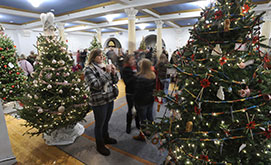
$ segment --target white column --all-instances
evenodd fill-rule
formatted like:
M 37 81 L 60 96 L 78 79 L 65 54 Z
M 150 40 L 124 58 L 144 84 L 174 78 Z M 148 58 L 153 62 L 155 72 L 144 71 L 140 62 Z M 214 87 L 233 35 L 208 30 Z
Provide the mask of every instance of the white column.
M 102 45 L 102 37 L 101 28 L 97 28 L 96 30 L 97 34 L 96 34 L 98 42 L 100 42 Z
M 262 27 L 262 30 L 261 35 L 266 36 L 264 37 L 268 39 L 262 42 L 262 43 L 267 45 L 269 44 L 270 32 L 271 28 L 270 30 L 271 26 L 271 12 L 270 11 L 266 12 L 266 13 L 263 18 L 265 22 Z
M 125 9 L 125 12 L 128 16 L 128 53 L 131 54 L 136 50 L 136 32 L 135 23 L 136 15 L 138 12 L 139 11 L 133 8 L 129 8 L 131 9 Z
M 57 24 L 59 35 L 61 38 L 61 42 L 62 40 L 65 44 L 66 42 L 66 37 L 64 32 L 65 28 L 64 29 L 65 23 L 61 22 L 58 22 Z
M 155 21 L 157 29 L 157 58 L 159 59 L 160 56 L 162 52 L 162 26 L 164 22 L 160 20 L 156 21 Z

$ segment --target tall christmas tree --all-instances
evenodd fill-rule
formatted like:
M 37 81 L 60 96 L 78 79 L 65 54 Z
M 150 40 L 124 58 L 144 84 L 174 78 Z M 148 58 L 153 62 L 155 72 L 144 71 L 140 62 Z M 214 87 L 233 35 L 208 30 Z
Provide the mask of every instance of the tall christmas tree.
M 180 63 L 173 66 L 179 73 L 178 89 L 175 92 L 174 96 L 164 95 L 162 92 L 157 95 L 166 98 L 168 102 L 167 107 L 170 110 L 171 116 L 162 116 L 158 122 L 148 126 L 147 130 L 153 133 L 151 137 L 153 144 L 160 142 L 160 147 L 168 150 L 169 154 L 167 161 L 178 164 L 230 164 L 234 165 L 241 164 L 268 164 L 271 162 L 270 141 L 271 134 L 270 109 L 271 92 L 270 85 L 271 75 L 265 64 L 270 62 L 268 55 L 262 51 L 264 46 L 260 42 L 265 38 L 260 36 L 260 27 L 262 14 L 256 15 L 251 9 L 255 7 L 250 0 L 219 0 L 201 12 L 201 17 L 190 32 L 191 36 L 186 46 L 181 49 Z
M 141 42 L 140 43 L 139 50 L 143 51 L 146 50 L 146 43 L 144 37 L 143 37 Z
M 68 136 L 73 136 L 71 132 L 64 137 L 58 138 L 63 133 L 56 133 L 63 128 L 73 128 L 78 122 L 83 120 L 89 110 L 87 102 L 88 95 L 86 92 L 84 83 L 80 78 L 79 72 L 75 72 L 72 70 L 73 60 L 67 53 L 67 47 L 59 37 L 54 35 L 53 18 L 54 17 L 52 13 L 42 14 L 41 17 L 42 22 L 45 22 L 44 27 L 45 30 L 44 35 L 39 36 L 37 48 L 39 52 L 36 69 L 33 75 L 34 77 L 34 81 L 30 83 L 23 99 L 24 108 L 19 112 L 20 117 L 26 120 L 25 126 L 31 128 L 27 133 L 34 135 L 38 135 L 43 133 L 47 136 L 53 134 L 56 140 L 62 140 Z M 56 143 L 52 142 L 50 143 L 53 145 Z
M 90 45 L 89 51 L 93 51 L 91 50 L 96 49 L 98 48 L 101 49 L 102 47 L 101 43 L 99 42 L 95 36 L 94 35 L 92 42 L 91 43 L 91 47 Z
M 17 65 L 16 52 L 16 47 L 13 42 L 8 36 L 4 34 L 3 30 L 4 30 L 2 26 L 0 24 L 0 69 L 0 98 L 4 101 L 17 101 L 19 96 L 22 95 L 23 89 L 22 87 L 25 81 L 26 81 L 26 77 L 22 76 L 24 75 L 22 69 Z

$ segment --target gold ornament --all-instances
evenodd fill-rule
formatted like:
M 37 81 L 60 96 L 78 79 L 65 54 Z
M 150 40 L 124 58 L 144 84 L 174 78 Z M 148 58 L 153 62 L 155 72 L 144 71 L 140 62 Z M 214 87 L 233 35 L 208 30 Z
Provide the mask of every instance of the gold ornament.
M 227 32 L 230 30 L 230 23 L 231 25 L 230 19 L 226 19 L 224 22 L 224 31 Z
M 188 121 L 186 124 L 186 132 L 192 132 L 193 126 L 193 122 L 192 121 Z

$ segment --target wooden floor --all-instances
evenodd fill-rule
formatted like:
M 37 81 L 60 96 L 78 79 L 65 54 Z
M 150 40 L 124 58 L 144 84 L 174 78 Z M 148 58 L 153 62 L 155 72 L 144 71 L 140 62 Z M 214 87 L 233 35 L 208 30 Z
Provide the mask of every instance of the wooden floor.
M 9 137 L 11 142 L 12 148 L 14 155 L 16 158 L 19 165 L 50 165 L 55 164 L 76 165 L 80 165 L 84 163 L 82 163 L 76 159 L 70 156 L 56 147 L 52 146 L 49 146 L 44 143 L 44 141 L 41 136 L 36 137 L 31 137 L 28 135 L 24 135 L 23 137 L 23 133 L 28 129 L 20 125 L 24 123 L 24 120 L 19 120 L 9 115 L 6 115 L 5 117 L 8 129 Z M 123 81 L 121 80 L 118 84 L 120 92 L 118 98 L 124 97 L 125 95 L 125 87 Z M 171 88 L 172 90 L 172 85 Z

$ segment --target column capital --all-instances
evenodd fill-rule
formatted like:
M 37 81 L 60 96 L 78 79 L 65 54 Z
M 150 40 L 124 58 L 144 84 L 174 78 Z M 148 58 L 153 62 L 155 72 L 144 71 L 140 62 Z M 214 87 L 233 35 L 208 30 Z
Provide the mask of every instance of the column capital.
M 138 12 L 139 11 L 133 8 L 127 8 L 129 9 L 125 9 L 125 12 L 128 16 L 128 20 L 135 19 L 136 17 L 136 15 Z
M 56 24 L 58 28 L 59 29 L 64 30 L 65 28 L 65 22 L 57 22 Z
M 266 11 L 266 12 L 263 16 L 263 20 L 266 21 L 271 21 L 271 11 Z
M 160 20 L 156 20 L 158 21 L 155 21 L 157 29 L 158 28 L 162 28 L 162 26 L 164 23 L 164 22 Z
M 101 28 L 96 28 L 96 32 L 99 33 L 101 33 Z

